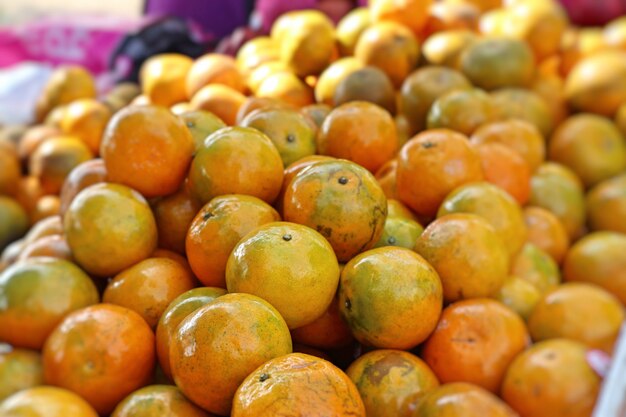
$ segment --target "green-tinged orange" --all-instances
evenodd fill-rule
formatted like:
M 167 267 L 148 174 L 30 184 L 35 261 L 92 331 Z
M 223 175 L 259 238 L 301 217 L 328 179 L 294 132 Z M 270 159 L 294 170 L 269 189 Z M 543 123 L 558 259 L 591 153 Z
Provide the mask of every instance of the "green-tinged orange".
M 7 349 L 0 351 L 0 403 L 10 396 L 19 391 L 38 386 L 43 384 L 43 373 L 40 353 L 32 350 L 13 348 L 7 346 Z
M 558 264 L 554 261 L 550 255 L 538 247 L 531 243 L 526 243 L 522 249 L 512 261 L 511 266 L 511 274 L 531 284 L 542 294 L 555 288 L 561 282 L 561 276 Z
M 111 415 L 111 417 L 152 417 L 156 415 L 171 417 L 211 417 L 212 415 L 201 409 L 186 398 L 178 388 L 172 385 L 149 385 L 138 390 L 132 393 L 119 403 Z
M 72 391 L 60 388 L 48 386 L 39 386 L 20 391 L 0 403 L 0 415 L 8 417 L 65 417 L 69 416 L 76 417 L 98 417 L 98 413 L 82 398 Z

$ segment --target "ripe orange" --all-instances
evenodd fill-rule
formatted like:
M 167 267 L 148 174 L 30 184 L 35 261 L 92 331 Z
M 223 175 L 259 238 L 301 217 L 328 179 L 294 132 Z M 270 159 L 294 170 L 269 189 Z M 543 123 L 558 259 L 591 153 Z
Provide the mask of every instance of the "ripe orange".
M 496 108 L 493 104 L 491 97 L 482 90 L 474 88 L 470 89 L 452 90 L 442 95 L 434 101 L 427 115 L 427 125 L 428 129 L 444 128 L 450 129 L 469 136 L 481 125 L 494 120 L 496 116 Z
M 484 218 L 474 214 L 458 213 L 443 216 L 429 224 L 418 239 L 414 250 L 426 259 L 436 270 L 442 282 L 444 301 L 449 302 L 470 298 L 495 296 L 508 275 L 509 265 L 509 254 L 495 230 Z
M 484 173 L 485 181 L 495 185 L 505 191 L 510 195 L 521 205 L 525 204 L 528 200 L 530 196 L 530 169 L 527 163 L 522 156 L 510 148 L 500 143 L 486 143 L 476 145 L 475 148 L 481 160 L 481 165 Z
M 305 226 L 284 222 L 274 222 L 259 227 L 242 238 L 232 251 L 226 265 L 226 283 L 229 293 L 247 293 L 255 295 L 267 301 L 278 310 L 291 330 L 311 323 L 323 315 L 334 298 L 339 280 L 339 268 L 336 257 L 328 241 L 319 233 Z M 316 297 L 310 297 L 311 292 Z
M 164 108 L 155 106 L 130 106 L 116 113 L 108 125 L 101 144 L 101 154 L 106 166 L 109 180 L 132 187 L 148 198 L 170 194 L 176 191 L 182 183 L 187 172 L 194 148 L 192 137 L 182 120 Z
M 214 114 L 210 112 L 202 110 L 188 110 L 180 114 L 180 117 L 183 121 L 192 135 L 194 143 L 194 152 L 197 152 L 203 145 L 205 140 L 209 135 L 226 126 L 226 124 L 218 117 Z
M 425 340 L 435 327 L 441 311 L 442 301 L 442 288 L 437 272 L 420 256 L 405 248 L 385 247 L 367 251 L 355 257 L 347 263 L 342 272 L 339 293 L 340 310 L 357 340 L 364 344 L 381 348 L 402 349 L 410 349 Z M 413 321 L 412 317 L 421 317 Z
M 110 417 L 151 417 L 157 414 L 167 413 L 167 417 L 210 417 L 211 415 L 201 409 L 186 398 L 179 389 L 174 386 L 168 385 L 150 385 L 133 392 L 118 404 Z
M 586 197 L 587 220 L 589 226 L 593 231 L 604 230 L 626 233 L 626 174 L 622 174 L 603 181 L 599 183 L 589 191 Z
M 389 199 L 393 199 L 397 198 L 397 172 L 398 160 L 399 159 L 395 158 L 388 161 L 379 168 L 375 173 L 375 177 L 385 195 Z
M 94 80 L 90 73 L 82 67 L 78 66 L 69 65 L 57 67 L 49 78 L 37 101 L 35 112 L 37 121 L 42 122 L 46 117 L 50 111 L 58 106 L 69 103 L 77 99 L 86 98 L 95 98 L 97 93 Z
M 29 224 L 28 215 L 20 204 L 12 198 L 0 196 L 0 250 L 4 249 L 12 242 L 21 237 L 27 232 Z
M 410 219 L 397 217 L 393 217 L 388 215 L 388 216 L 385 222 L 383 233 L 374 247 L 394 246 L 403 247 L 407 249 L 413 249 L 419 236 L 420 236 L 424 229 L 417 221 Z
M 188 56 L 176 53 L 160 53 L 152 56 L 142 63 L 140 70 L 139 79 L 143 94 L 147 96 L 153 104 L 168 107 L 183 101 L 187 98 L 186 85 L 186 81 L 188 74 L 194 63 L 192 59 Z
M 36 417 L 64 417 L 68 416 L 77 417 L 97 417 L 98 413 L 82 398 L 73 392 L 65 389 L 47 386 L 39 386 L 19 391 L 0 404 L 0 415 L 11 417 L 19 417 L 23 416 Z
M 348 346 L 354 339 L 350 329 L 347 324 L 341 316 L 339 306 L 339 298 L 335 297 L 324 314 L 314 321 L 291 331 L 292 339 L 295 343 L 303 344 L 314 348 L 325 349 L 337 349 Z
M 59 215 L 60 213 L 60 200 L 58 196 L 54 195 L 47 195 L 41 197 L 37 200 L 34 208 L 30 214 L 30 220 L 32 224 L 47 217 Z
M 364 64 L 356 58 L 352 57 L 345 57 L 339 59 L 328 66 L 320 75 L 314 89 L 315 99 L 317 103 L 326 104 L 332 106 L 336 105 L 334 98 L 338 85 L 349 75 L 364 67 Z
M 279 72 L 268 76 L 260 83 L 255 95 L 260 98 L 271 98 L 279 100 L 288 106 L 299 108 L 315 103 L 313 89 L 294 74 L 290 72 Z
M 264 363 L 274 358 L 291 353 L 292 345 L 288 327 L 278 312 L 270 304 L 255 296 L 247 294 L 227 294 L 200 308 L 189 315 L 182 321 L 170 345 L 170 359 L 174 380 L 185 396 L 205 410 L 221 415 L 228 415 L 237 389 L 248 375 Z
M 320 155 L 311 155 L 302 158 L 294 162 L 285 168 L 282 187 L 274 205 L 279 213 L 283 214 L 284 196 L 291 181 L 298 173 L 311 165 L 321 161 L 328 161 L 333 160 L 336 158 Z
M 85 188 L 96 183 L 106 182 L 107 178 L 107 173 L 105 164 L 102 159 L 93 159 L 84 162 L 72 169 L 66 178 L 60 191 L 60 213 L 63 217 L 76 195 Z
M 465 29 L 451 29 L 432 34 L 425 40 L 422 49 L 422 53 L 427 63 L 433 65 L 441 65 L 452 68 L 458 68 L 462 52 L 473 43 L 479 39 L 478 34 L 471 30 Z
M 359 37 L 365 29 L 371 25 L 371 16 L 370 9 L 366 7 L 358 7 L 346 14 L 339 22 L 336 27 L 336 37 L 340 54 L 343 56 L 350 56 L 354 55 L 354 50 Z
M 185 242 L 188 230 L 196 214 L 200 211 L 201 205 L 195 198 L 191 197 L 187 189 L 183 188 L 176 193 L 156 201 L 152 206 L 158 232 L 158 246 L 163 249 L 171 250 L 181 254 L 185 254 Z
M 279 214 L 270 206 L 261 200 L 251 196 L 233 194 L 216 197 L 204 206 L 197 214 L 188 229 L 185 246 L 190 266 L 198 278 L 204 285 L 226 288 L 225 273 L 228 258 L 234 248 L 243 237 L 254 229 L 264 224 L 281 220 Z
M 504 283 L 501 288 L 496 299 L 515 312 L 526 321 L 541 298 L 541 294 L 537 288 L 529 281 L 515 276 L 510 276 Z
M 8 397 L 19 391 L 35 387 L 43 384 L 43 374 L 40 354 L 38 352 L 24 349 L 14 349 L 10 347 L 0 353 L 0 404 Z
M 74 312 L 66 317 L 52 333 L 47 340 L 43 350 L 44 379 L 46 383 L 74 391 L 86 400 L 101 414 L 108 414 L 125 397 L 133 391 L 147 384 L 152 376 L 155 358 L 154 347 L 154 335 L 149 327 L 137 313 L 126 308 L 109 304 L 98 304 Z
M 21 170 L 20 161 L 17 153 L 12 145 L 5 145 L 4 142 L 0 142 L 0 166 L 2 169 L 0 172 L 0 195 L 15 195 L 18 187 L 18 182 L 22 174 Z
M 239 110 L 237 116 L 237 124 L 240 124 L 247 115 L 250 114 L 256 110 L 263 109 L 263 110 L 278 109 L 291 109 L 296 108 L 278 99 L 274 98 L 263 97 L 259 97 L 250 96 L 246 100 L 242 105 Z
M 496 110 L 499 120 L 516 119 L 520 119 L 528 122 L 534 125 L 544 137 L 548 137 L 554 127 L 554 122 L 551 116 L 551 112 L 546 101 L 537 93 L 531 90 L 513 87 L 506 87 L 491 92 L 492 104 Z
M 428 18 L 429 8 L 433 0 L 410 0 L 406 1 L 384 0 L 373 0 L 370 5 L 371 18 L 374 22 L 385 21 L 397 22 L 405 25 L 417 35 L 420 33 Z
M 66 239 L 60 235 L 50 235 L 38 239 L 30 243 L 25 243 L 25 244 L 17 260 L 22 260 L 35 257 L 49 257 L 67 260 L 68 261 L 73 261 L 72 254 Z
M 203 87 L 194 94 L 190 100 L 190 110 L 202 110 L 210 112 L 214 114 L 226 124 L 230 126 L 235 125 L 238 112 L 245 100 L 245 96 L 241 92 L 225 85 L 219 84 L 210 84 Z
M 63 132 L 68 135 L 77 137 L 87 145 L 91 152 L 96 156 L 99 152 L 101 139 L 106 126 L 112 115 L 111 111 L 105 104 L 93 99 L 81 99 L 76 100 L 69 104 L 64 112 L 60 125 Z
M 226 55 L 210 53 L 202 56 L 195 60 L 187 72 L 185 81 L 187 98 L 191 99 L 200 90 L 206 85 L 217 84 L 227 86 L 242 93 L 244 89 L 244 84 L 242 76 L 237 67 L 235 60 L 231 57 Z
M 529 206 L 524 209 L 524 217 L 527 228 L 527 241 L 548 254 L 553 258 L 556 263 L 560 264 L 568 250 L 570 244 L 570 240 L 563 225 L 553 213 L 541 207 Z
M 32 243 L 40 238 L 52 235 L 63 235 L 63 225 L 62 218 L 57 215 L 48 217 L 39 221 L 32 226 L 24 237 L 25 243 Z
M 22 161 L 27 160 L 37 147 L 46 140 L 52 137 L 59 136 L 62 132 L 58 127 L 41 124 L 28 128 L 20 138 L 17 146 L 18 156 Z
M 437 2 L 430 5 L 428 18 L 425 26 L 422 32 L 422 39 L 427 39 L 435 33 L 448 30 L 453 30 L 466 29 L 474 31 L 478 30 L 478 23 L 481 12 L 478 7 L 470 3 L 461 3 Z
M 348 75 L 339 82 L 335 90 L 334 96 L 334 102 L 336 106 L 349 102 L 358 101 L 366 101 L 377 105 L 383 108 L 392 114 L 396 114 L 396 96 L 394 87 L 389 78 L 383 71 L 376 67 L 372 66 L 367 66 Z
M 310 355 L 299 353 L 293 353 L 269 360 L 249 375 L 238 388 L 233 401 L 232 417 L 268 417 L 287 413 L 298 415 L 330 415 L 340 417 L 365 417 L 365 408 L 356 388 L 350 379 L 339 369 L 325 360 Z

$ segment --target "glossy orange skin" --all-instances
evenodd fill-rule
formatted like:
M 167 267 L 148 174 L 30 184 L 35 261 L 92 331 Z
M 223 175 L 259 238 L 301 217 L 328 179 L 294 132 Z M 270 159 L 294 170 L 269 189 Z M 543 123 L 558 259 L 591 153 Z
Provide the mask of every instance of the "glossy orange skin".
M 417 221 L 410 219 L 388 216 L 385 222 L 384 230 L 378 242 L 375 244 L 374 248 L 389 246 L 403 247 L 412 250 L 415 246 L 417 239 L 424 229 Z
M 133 311 L 123 307 L 103 303 L 76 311 L 65 318 L 49 337 L 43 349 L 44 378 L 46 383 L 72 390 L 88 401 L 100 414 L 108 414 L 125 397 L 133 391 L 147 384 L 153 373 L 155 358 L 154 335 L 150 328 L 141 317 Z
M 617 298 L 602 288 L 590 284 L 573 282 L 564 284 L 546 294 L 536 306 L 531 315 L 528 323 L 531 336 L 536 341 L 557 338 L 565 338 L 578 341 L 593 349 L 601 349 L 611 355 L 625 316 L 623 306 Z
M 151 328 L 155 328 L 162 314 L 173 299 L 195 287 L 195 282 L 190 271 L 175 261 L 167 258 L 148 258 L 122 271 L 110 281 L 103 295 L 103 302 L 119 305 L 130 309 L 141 315 Z
M 110 417 L 151 417 L 157 415 L 165 415 L 169 417 L 209 417 L 213 416 L 198 407 L 187 399 L 177 387 L 170 385 L 149 385 L 138 390 L 132 393 L 117 405 Z
M 359 101 L 339 105 L 328 115 L 320 129 L 317 139 L 318 152 L 323 155 L 350 160 L 373 172 L 377 171 L 382 165 L 394 157 L 399 147 L 397 132 L 393 119 L 387 111 L 372 103 Z
M 591 415 L 600 389 L 601 379 L 588 364 L 586 356 L 587 348 L 581 343 L 564 339 L 554 339 L 537 343 L 521 354 L 513 361 L 507 372 L 502 388 L 501 397 L 522 417 L 582 417 Z
M 526 321 L 543 295 L 539 291 L 531 282 L 513 275 L 511 275 L 503 284 L 496 298 L 500 302 L 515 312 Z
M 158 247 L 171 250 L 181 254 L 185 254 L 185 243 L 187 232 L 196 214 L 200 211 L 201 205 L 195 198 L 191 197 L 187 190 L 184 188 L 177 192 L 154 203 L 152 207 L 158 231 Z
M 368 417 L 410 417 L 422 397 L 427 393 L 439 386 L 437 378 L 430 368 L 418 357 L 408 352 L 397 350 L 383 350 L 370 351 L 361 356 L 350 365 L 346 373 L 355 384 L 364 403 L 366 411 Z
M 26 389 L 41 385 L 43 384 L 43 373 L 40 354 L 38 352 L 24 349 L 17 349 L 9 348 L 5 351 L 0 352 L 0 403 L 8 397 L 17 392 Z
M 399 88 L 404 80 L 413 70 L 417 65 L 420 50 L 418 41 L 414 35 L 406 26 L 393 22 L 376 22 L 364 30 L 355 46 L 354 56 L 367 65 L 377 67 L 383 71 L 390 79 L 395 88 Z M 421 5 L 427 1 L 419 1 Z
M 283 212 L 284 200 L 284 196 L 291 181 L 299 172 L 320 161 L 329 161 L 335 159 L 331 157 L 320 155 L 310 155 L 300 159 L 287 166 L 284 171 L 283 183 L 279 194 L 275 202 L 275 206 L 278 212 L 282 214 Z
M 96 288 L 89 277 L 75 265 L 65 260 L 49 258 L 32 258 L 13 265 L 5 270 L 0 276 L 0 339 L 17 347 L 40 349 L 49 335 L 65 316 L 76 310 L 98 303 L 99 297 Z
M 589 191 L 586 197 L 587 219 L 590 228 L 594 231 L 603 230 L 619 232 L 626 234 L 626 175 L 622 174 L 599 183 Z
M 530 283 L 542 294 L 555 288 L 560 282 L 561 278 L 558 264 L 552 258 L 548 253 L 531 243 L 526 243 L 522 249 L 512 261 L 511 266 L 511 274 L 520 278 Z
M 563 265 L 563 278 L 567 281 L 580 281 L 595 284 L 610 292 L 626 306 L 626 260 L 623 255 L 626 248 L 626 239 L 622 233 L 603 231 L 590 233 L 572 245 L 565 258 Z
M 30 214 L 30 219 L 31 223 L 35 223 L 41 220 L 51 216 L 55 216 L 60 214 L 60 200 L 58 196 L 54 195 L 47 195 L 41 197 L 37 200 L 36 204 L 33 210 Z
M 62 133 L 58 127 L 46 125 L 35 125 L 27 130 L 22 136 L 17 146 L 18 154 L 21 160 L 27 160 L 37 147 L 46 140 L 52 137 L 57 136 Z
M 213 301 L 218 297 L 228 293 L 225 289 L 214 287 L 198 287 L 183 293 L 171 301 L 159 320 L 156 330 L 156 350 L 160 366 L 165 374 L 168 378 L 172 378 L 170 360 L 170 344 L 176 334 L 178 325 L 190 314 L 199 308 Z
M 92 158 L 92 153 L 84 143 L 77 138 L 64 136 L 52 138 L 47 140 L 36 149 L 31 156 L 29 162 L 29 173 L 35 177 L 39 178 L 43 192 L 46 194 L 58 194 L 62 186 L 65 179 L 74 167 Z
M 21 176 L 21 167 L 17 152 L 9 144 L 5 145 L 4 142 L 0 142 L 0 166 L 2 166 L 2 170 L 0 172 L 0 194 L 5 195 L 15 195 L 16 191 L 17 191 L 18 181 Z
M 186 81 L 188 74 L 193 64 L 193 60 L 189 57 L 185 55 L 174 53 L 163 53 L 152 56 L 144 61 L 140 69 L 139 78 L 143 93 L 148 97 L 153 104 L 167 107 L 183 101 L 187 98 L 186 85 Z
M 426 121 L 426 125 L 428 129 L 439 129 L 443 128 L 450 129 L 469 136 L 480 126 L 496 119 L 497 115 L 497 108 L 494 106 L 492 98 L 482 90 L 474 88 L 470 89 L 452 90 L 442 95 L 434 101 L 428 113 Z
M 580 180 L 569 168 L 554 162 L 547 162 L 542 164 L 531 178 L 531 193 L 529 201 L 530 205 L 542 207 L 552 212 L 563 224 L 570 239 L 574 240 L 583 234 L 586 214 L 583 185 Z
M 494 228 L 483 218 L 474 214 L 456 213 L 441 217 L 429 224 L 418 239 L 414 250 L 430 263 L 438 273 L 443 286 L 444 301 L 449 302 L 457 301 L 462 299 L 493 296 L 497 293 L 509 273 L 509 254 L 503 245 Z
M 60 125 L 61 129 L 65 134 L 77 137 L 87 145 L 91 152 L 96 156 L 99 152 L 102 135 L 108 122 L 112 115 L 110 110 L 105 104 L 93 99 L 80 99 L 69 104 L 65 110 Z
M 285 221 L 303 224 L 320 232 L 331 244 L 340 262 L 346 262 L 355 255 L 372 247 L 381 236 L 387 212 L 386 197 L 373 176 L 366 169 L 346 160 L 318 162 L 299 172 L 290 183 L 285 193 L 283 213 Z
M 364 67 L 364 63 L 353 57 L 342 57 L 328 66 L 320 75 L 315 86 L 314 91 L 316 102 L 334 107 L 336 106 L 334 99 L 337 87 L 347 76 Z
M 194 150 L 194 146 L 192 137 L 182 120 L 164 108 L 155 106 L 130 106 L 116 113 L 108 124 L 101 143 L 101 154 L 106 166 L 109 180 L 134 188 L 147 198 L 166 195 L 175 192 L 183 182 Z
M 297 108 L 301 108 L 315 103 L 315 101 L 313 89 L 294 74 L 290 72 L 283 71 L 271 74 L 264 79 L 260 84 L 256 92 L 256 96 L 260 98 L 270 98 L 279 100 L 290 106 Z
M 242 194 L 254 196 L 271 203 L 276 199 L 283 181 L 283 164 L 279 152 L 269 138 L 255 129 L 239 127 L 232 127 L 219 130 L 207 138 L 203 148 L 194 157 L 189 174 L 189 185 L 192 195 L 203 203 L 207 203 L 214 197 L 226 194 Z
M 182 321 L 170 346 L 170 358 L 174 380 L 185 396 L 206 410 L 221 415 L 229 415 L 235 392 L 244 379 L 259 366 L 271 359 L 290 353 L 292 349 L 291 339 L 287 325 L 278 312 L 270 304 L 255 296 L 247 294 L 227 294 L 200 308 L 188 316 Z
M 365 417 L 365 409 L 356 387 L 342 371 L 327 361 L 310 355 L 299 353 L 293 353 L 270 360 L 250 374 L 236 391 L 231 417 L 268 417 L 288 413 L 294 415 L 353 417 Z
M 292 108 L 290 105 L 280 100 L 275 98 L 263 97 L 259 97 L 249 96 L 239 109 L 237 116 L 237 124 L 239 124 L 244 120 L 246 116 L 257 110 L 261 109 L 265 110 L 274 109 L 288 109 Z
M 530 344 L 530 338 L 525 323 L 516 313 L 496 300 L 480 299 L 465 300 L 454 303 L 444 309 L 436 329 L 425 343 L 422 352 L 422 357 L 431 368 L 442 383 L 453 382 L 467 382 L 475 384 L 494 393 L 498 393 L 507 368 L 513 359 Z
M 0 414 L 5 416 L 14 417 L 64 417 L 68 416 L 77 417 L 98 417 L 98 413 L 82 398 L 69 390 L 48 386 L 40 386 L 21 391 L 15 394 L 0 404 Z
M 198 279 L 205 285 L 226 288 L 225 274 L 228 257 L 236 245 L 243 237 L 254 229 L 264 224 L 280 220 L 278 213 L 270 206 L 261 200 L 251 196 L 233 194 L 215 197 L 200 210 L 193 220 L 188 230 L 186 238 L 186 252 L 191 267 Z
M 221 119 L 225 124 L 231 126 L 235 125 L 238 112 L 245 100 L 245 96 L 240 92 L 223 84 L 211 84 L 203 87 L 191 98 L 190 103 L 191 110 L 203 110 L 211 112 Z
M 292 340 L 297 343 L 316 348 L 323 349 L 337 349 L 349 345 L 354 339 L 350 329 L 347 324 L 341 316 L 339 306 L 339 301 L 337 296 L 332 302 L 324 314 L 314 321 L 306 325 L 296 328 L 291 331 Z
M 397 174 L 396 176 L 398 163 L 397 157 L 388 161 L 384 164 L 375 172 L 375 176 L 385 195 L 389 199 L 393 199 L 397 198 L 397 180 L 396 182 Z
M 60 191 L 60 214 L 64 215 L 75 196 L 83 189 L 90 185 L 107 181 L 107 175 L 106 167 L 102 159 L 93 159 L 84 162 L 72 169 L 66 178 Z
M 188 98 L 192 98 L 202 87 L 212 84 L 218 84 L 226 86 L 240 92 L 244 92 L 244 82 L 233 58 L 226 55 L 210 53 L 202 56 L 195 60 L 186 77 L 186 92 Z
M 94 80 L 90 73 L 82 67 L 73 65 L 59 66 L 49 78 L 43 90 L 40 94 L 36 104 L 35 114 L 37 122 L 42 122 L 51 110 L 61 105 L 69 103 L 77 99 L 86 98 L 96 98 L 97 92 Z
M 517 153 L 513 150 L 499 143 L 487 143 L 474 146 L 481 160 L 481 164 L 483 169 L 485 180 L 501 188 L 509 194 L 521 205 L 525 204 L 528 200 L 530 195 L 530 169 L 526 161 Z
M 387 218 L 398 218 L 416 221 L 417 222 L 418 220 L 414 213 L 405 205 L 399 201 L 394 199 L 388 199 L 387 202 L 388 210 L 388 214 Z
M 246 293 L 255 295 L 267 301 L 278 310 L 291 330 L 311 323 L 323 315 L 334 298 L 339 280 L 339 266 L 332 247 L 321 234 L 306 226 L 285 222 L 273 222 L 261 226 L 244 236 L 231 252 L 226 265 L 226 283 L 229 293 Z M 311 292 L 316 297 L 310 297 Z
M 438 2 L 431 5 L 429 9 L 429 14 L 424 28 L 421 34 L 421 39 L 426 39 L 435 33 L 448 30 L 460 30 L 465 29 L 475 31 L 478 27 L 478 23 L 481 12 L 479 8 L 469 2 L 463 3 Z
M 497 112 L 498 120 L 519 119 L 526 121 L 534 125 L 544 137 L 548 137 L 554 128 L 554 123 L 551 117 L 551 113 L 547 103 L 541 96 L 532 90 L 513 87 L 507 87 L 491 92 L 492 103 Z
M 374 0 L 370 5 L 370 9 L 371 17 L 374 22 L 383 21 L 391 21 L 401 23 L 411 29 L 416 35 L 420 33 L 427 20 L 430 6 L 433 3 L 432 0 L 412 0 L 400 2 L 391 0 Z
M 205 140 L 209 135 L 226 126 L 226 124 L 216 115 L 210 112 L 202 110 L 188 110 L 179 115 L 181 119 L 182 119 L 192 135 L 194 142 L 194 152 L 197 152 L 203 145 Z
M 322 104 L 313 104 L 304 107 L 300 109 L 300 112 L 319 129 L 325 119 L 332 110 L 330 106 Z
M 79 193 L 71 204 L 64 218 L 64 230 L 69 245 L 78 264 L 91 274 L 98 276 L 111 276 L 148 257 L 156 249 L 157 237 L 157 227 L 152 213 L 145 199 L 137 192 L 122 185 L 106 183 L 91 185 Z
M 18 258 L 20 260 L 36 257 L 49 257 L 67 260 L 68 261 L 73 261 L 72 254 L 66 239 L 60 235 L 49 235 L 36 240 L 31 243 L 25 244 Z
M 437 388 L 426 394 L 423 399 L 419 404 L 413 416 L 418 417 L 482 417 L 486 416 L 495 417 L 518 417 L 516 413 L 504 402 L 488 391 L 480 387 L 473 384 L 461 382 L 443 384 Z
M 466 48 L 479 39 L 478 34 L 473 31 L 466 29 L 454 29 L 450 30 L 446 30 L 430 35 L 424 42 L 422 49 L 422 53 L 427 63 L 434 65 L 443 65 L 453 68 L 457 68 L 459 63 L 461 54 Z
M 383 247 L 364 252 L 348 262 L 342 271 L 339 292 L 339 303 L 341 314 L 348 324 L 357 340 L 364 344 L 381 348 L 398 349 L 409 349 L 424 341 L 436 326 L 442 307 L 442 286 L 436 271 L 420 256 L 408 249 L 395 247 Z M 411 317 L 420 317 L 419 321 L 412 320 Z
M 8 197 L 0 196 L 0 250 L 3 250 L 7 245 L 21 237 L 28 231 L 29 221 L 27 213 L 17 201 Z
M 557 217 L 551 212 L 541 207 L 529 206 L 524 209 L 524 217 L 527 228 L 527 241 L 533 244 L 547 253 L 560 265 L 570 245 L 570 240 L 564 227 Z
M 404 145 L 399 154 L 396 183 L 398 199 L 408 206 L 419 215 L 430 216 L 435 215 L 440 204 L 449 192 L 462 184 L 483 180 L 483 173 L 480 158 L 474 149 L 470 146 L 466 137 L 462 134 L 445 129 L 427 130 L 417 135 Z
M 564 88 L 564 81 L 560 76 L 548 73 L 550 74 L 540 74 L 536 76 L 531 85 L 531 89 L 541 97 L 547 103 L 554 125 L 557 126 L 570 115 L 570 110 L 565 99 Z

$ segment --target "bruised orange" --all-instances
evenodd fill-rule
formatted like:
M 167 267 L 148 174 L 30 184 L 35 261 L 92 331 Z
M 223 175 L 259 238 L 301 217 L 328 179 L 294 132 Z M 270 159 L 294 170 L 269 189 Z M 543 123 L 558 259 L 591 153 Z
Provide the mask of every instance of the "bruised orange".
M 8 347 L 6 350 L 0 351 L 0 403 L 13 394 L 19 391 L 38 386 L 43 384 L 43 373 L 42 369 L 41 356 L 38 352 L 25 349 L 14 348 Z
M 14 417 L 28 416 L 31 417 L 64 417 L 68 416 L 79 417 L 97 417 L 98 413 L 82 398 L 74 392 L 60 388 L 48 386 L 39 386 L 19 391 L 0 404 L 0 414 L 5 416 Z
M 169 385 L 150 385 L 133 392 L 118 404 L 110 417 L 150 417 L 156 414 L 167 413 L 168 417 L 211 417 L 211 415 L 204 411 L 187 399 L 177 387 Z

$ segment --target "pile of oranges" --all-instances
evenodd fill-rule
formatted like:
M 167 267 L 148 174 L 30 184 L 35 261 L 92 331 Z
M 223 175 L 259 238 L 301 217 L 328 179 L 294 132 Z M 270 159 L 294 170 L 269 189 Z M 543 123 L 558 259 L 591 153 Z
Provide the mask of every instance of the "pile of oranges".
M 0 411 L 2 417 L 252 416 L 581 417 L 592 414 L 605 372 L 597 358 L 609 362 L 624 319 L 626 293 L 626 16 L 602 28 L 574 28 L 554 0 L 372 0 L 369 7 L 353 10 L 335 27 L 325 15 L 313 10 L 286 13 L 275 22 L 270 36 L 252 39 L 233 57 L 211 53 L 194 60 L 174 53 L 151 57 L 140 70 L 140 86 L 125 83 L 99 99 L 91 75 L 79 67 L 60 67 L 50 79 L 37 104 L 35 127 L 3 129 L 0 144 Z

